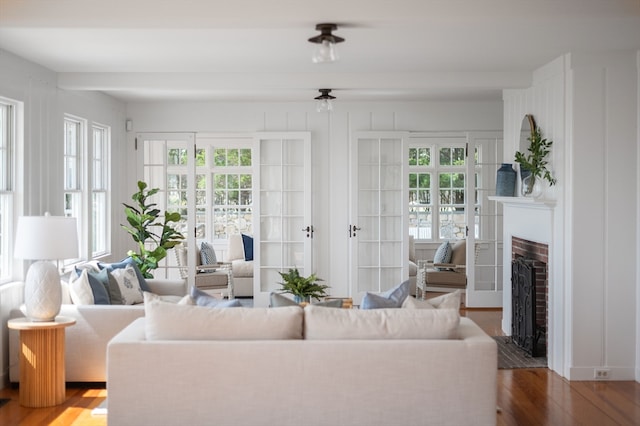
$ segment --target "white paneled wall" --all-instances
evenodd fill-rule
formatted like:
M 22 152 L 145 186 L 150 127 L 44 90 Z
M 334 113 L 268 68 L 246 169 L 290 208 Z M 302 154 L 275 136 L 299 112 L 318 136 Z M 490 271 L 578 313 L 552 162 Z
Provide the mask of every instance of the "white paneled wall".
M 549 318 L 549 366 L 560 374 L 572 380 L 593 380 L 595 368 L 609 368 L 613 379 L 626 380 L 636 378 L 636 324 L 629 319 L 637 315 L 636 290 L 637 286 L 638 153 L 638 79 L 637 52 L 618 52 L 598 55 L 569 54 L 555 60 L 535 72 L 533 86 L 527 90 L 504 91 L 505 143 L 505 161 L 511 160 L 517 145 L 519 129 L 524 113 L 533 114 L 545 137 L 554 141 L 550 164 L 559 184 L 546 190 L 545 198 L 556 200 L 551 219 Z M 509 331 L 510 292 L 505 288 L 503 330 Z M 509 254 L 511 227 L 505 223 L 505 262 Z

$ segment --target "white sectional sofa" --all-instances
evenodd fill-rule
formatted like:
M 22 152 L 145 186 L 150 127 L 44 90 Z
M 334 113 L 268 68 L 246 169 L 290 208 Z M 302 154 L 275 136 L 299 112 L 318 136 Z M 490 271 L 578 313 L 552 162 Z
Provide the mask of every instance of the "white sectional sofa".
M 144 304 L 130 305 L 76 305 L 64 302 L 59 315 L 75 318 L 76 324 L 65 329 L 65 372 L 66 382 L 105 382 L 107 377 L 106 372 L 106 350 L 108 342 L 135 319 L 145 316 Z M 153 293 L 165 296 L 170 299 L 178 300 L 187 293 L 186 282 L 182 280 L 147 279 L 146 281 Z M 11 382 L 19 382 L 20 377 L 19 362 L 19 332 L 15 330 L 10 330 L 9 337 L 9 378 Z M 21 308 L 17 308 L 10 311 L 10 319 L 25 316 Z
M 213 309 L 175 305 L 153 301 L 145 317 L 136 320 L 113 338 L 108 346 L 108 420 L 110 425 L 202 425 L 206 424 L 237 425 L 367 425 L 496 425 L 496 406 L 497 349 L 495 341 L 468 318 L 452 318 L 453 309 L 388 309 L 368 310 L 308 307 Z

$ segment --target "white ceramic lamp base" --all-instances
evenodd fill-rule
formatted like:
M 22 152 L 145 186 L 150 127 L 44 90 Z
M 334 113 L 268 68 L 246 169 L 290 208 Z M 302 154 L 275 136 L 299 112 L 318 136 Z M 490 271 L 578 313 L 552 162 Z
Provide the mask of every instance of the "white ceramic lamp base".
M 26 317 L 33 321 L 53 321 L 60 311 L 62 296 L 59 273 L 55 265 L 49 262 L 39 261 L 31 265 L 28 270 L 25 282 L 24 292 L 26 312 Z

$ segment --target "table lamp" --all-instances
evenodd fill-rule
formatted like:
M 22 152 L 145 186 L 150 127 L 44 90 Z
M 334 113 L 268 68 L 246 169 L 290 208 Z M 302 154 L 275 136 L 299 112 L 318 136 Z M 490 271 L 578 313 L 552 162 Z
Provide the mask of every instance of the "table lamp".
M 27 318 L 33 321 L 53 321 L 60 310 L 62 298 L 62 291 L 60 283 L 60 276 L 57 266 L 50 261 L 55 260 L 78 258 L 78 241 L 76 219 L 59 216 L 50 216 L 48 212 L 43 216 L 25 216 L 18 219 L 14 257 L 19 258 L 39 261 L 30 265 L 25 280 L 24 296 Z

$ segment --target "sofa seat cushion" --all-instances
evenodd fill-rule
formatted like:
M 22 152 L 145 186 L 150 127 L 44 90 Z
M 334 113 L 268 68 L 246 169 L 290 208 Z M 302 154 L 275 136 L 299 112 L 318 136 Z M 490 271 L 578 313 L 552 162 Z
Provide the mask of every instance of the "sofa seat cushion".
M 232 271 L 234 278 L 253 277 L 253 267 L 254 269 L 253 261 L 248 261 L 237 259 L 232 261 Z
M 457 338 L 457 331 L 460 320 L 459 311 L 455 309 L 380 309 L 370 310 L 348 309 L 325 309 L 309 305 L 304 308 L 305 315 L 304 322 L 305 339 L 312 340 L 372 339 L 448 339 Z
M 199 306 L 168 303 L 162 301 L 150 293 L 145 293 L 146 340 L 269 340 L 302 339 L 303 323 L 303 310 L 299 307 L 265 308 L 242 308 L 224 309 Z

